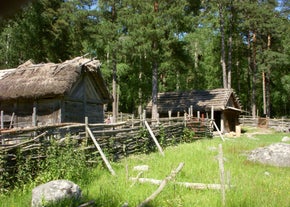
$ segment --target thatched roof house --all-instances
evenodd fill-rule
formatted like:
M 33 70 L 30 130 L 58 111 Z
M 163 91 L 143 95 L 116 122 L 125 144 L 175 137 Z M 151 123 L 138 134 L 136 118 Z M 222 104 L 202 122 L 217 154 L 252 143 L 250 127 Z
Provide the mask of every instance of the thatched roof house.
M 235 131 L 235 126 L 238 125 L 238 117 L 241 111 L 241 105 L 237 96 L 233 89 L 229 89 L 219 88 L 220 89 L 206 90 L 195 90 L 184 92 L 167 92 L 158 94 L 157 104 L 158 112 L 160 117 L 167 116 L 169 110 L 174 114 L 187 112 L 191 106 L 194 112 L 200 111 L 202 113 L 210 113 L 213 106 L 214 108 L 214 114 L 215 120 L 217 124 L 222 130 L 226 132 L 231 131 Z M 150 102 L 147 106 L 147 111 L 151 112 L 152 103 Z
M 103 122 L 104 117 L 103 113 L 103 105 L 112 101 L 112 98 L 106 86 L 101 74 L 100 67 L 101 63 L 97 60 L 92 60 L 81 57 L 80 57 L 57 64 L 53 63 L 39 64 L 33 64 L 30 60 L 16 68 L 4 70 L 0 70 L 0 109 L 4 115 L 2 119 L 9 120 L 13 119 L 14 125 L 25 126 L 30 126 L 34 121 L 34 125 L 42 125 L 69 122 L 84 122 L 84 117 L 88 116 L 90 122 Z

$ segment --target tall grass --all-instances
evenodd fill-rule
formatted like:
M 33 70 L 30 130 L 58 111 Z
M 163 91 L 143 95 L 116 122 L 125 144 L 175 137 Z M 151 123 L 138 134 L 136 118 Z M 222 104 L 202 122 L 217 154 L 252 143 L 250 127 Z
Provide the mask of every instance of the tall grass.
M 186 143 L 176 146 L 168 147 L 164 150 L 165 157 L 161 156 L 158 152 L 145 155 L 130 156 L 118 162 L 111 163 L 117 175 L 113 177 L 106 168 L 101 165 L 91 170 L 90 174 L 84 175 L 85 183 L 80 182 L 84 197 L 83 201 L 95 200 L 95 207 L 112 207 L 121 206 L 126 202 L 131 206 L 136 206 L 144 200 L 156 190 L 158 186 L 147 183 L 134 183 L 127 178 L 137 176 L 138 172 L 133 170 L 134 166 L 139 165 L 149 165 L 149 170 L 143 173 L 141 177 L 160 179 L 164 179 L 171 171 L 177 167 L 180 162 L 184 162 L 185 164 L 181 172 L 177 174 L 175 181 L 184 182 L 207 183 L 220 183 L 218 162 L 216 158 L 218 154 L 218 145 L 222 143 L 225 162 L 225 169 L 231 176 L 230 182 L 234 187 L 226 191 L 226 206 L 235 207 L 274 207 L 278 206 L 285 207 L 290 207 L 290 168 L 280 168 L 248 162 L 245 154 L 249 151 L 258 147 L 268 145 L 275 142 L 279 142 L 285 134 L 279 133 L 272 133 L 268 135 L 254 135 L 249 139 L 245 134 L 240 138 L 236 138 L 228 139 L 223 143 L 220 138 L 198 140 L 192 143 Z M 194 206 L 221 206 L 221 195 L 220 191 L 214 190 L 195 190 L 182 187 L 170 182 L 158 196 L 158 197 L 147 206 L 160 206 L 164 207 L 179 206 L 189 207 Z M 4 196 L 0 196 L 0 206 L 6 207 L 15 206 L 29 206 L 31 197 L 30 190 L 23 194 L 16 191 L 8 195 Z M 83 179 L 79 176 L 79 180 Z

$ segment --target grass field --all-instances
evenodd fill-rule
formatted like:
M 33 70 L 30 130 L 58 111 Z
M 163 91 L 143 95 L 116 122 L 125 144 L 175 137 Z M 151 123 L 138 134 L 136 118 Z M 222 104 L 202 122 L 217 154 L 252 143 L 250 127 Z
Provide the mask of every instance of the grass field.
M 116 163 L 112 163 L 112 166 L 118 176 L 112 176 L 104 166 L 100 166 L 92 170 L 89 184 L 82 186 L 83 194 L 83 202 L 91 200 L 95 200 L 95 206 L 110 207 L 122 206 L 125 202 L 130 206 L 137 206 L 155 191 L 159 187 L 148 183 L 134 183 L 127 178 L 132 177 L 136 177 L 138 172 L 133 170 L 134 166 L 139 165 L 149 165 L 149 170 L 143 173 L 141 177 L 163 180 L 174 169 L 182 162 L 184 163 L 183 169 L 179 172 L 174 180 L 180 182 L 205 183 L 209 184 L 214 183 L 220 183 L 219 168 L 217 157 L 218 153 L 218 145 L 222 143 L 223 149 L 225 170 L 230 178 L 230 183 L 234 187 L 226 191 L 226 206 L 235 207 L 290 207 L 290 168 L 283 168 L 273 167 L 247 161 L 245 154 L 249 151 L 258 147 L 265 146 L 276 142 L 280 142 L 283 136 L 289 136 L 289 134 L 277 133 L 257 134 L 255 129 L 246 129 L 247 133 L 252 133 L 251 136 L 244 134 L 239 138 L 232 138 L 228 139 L 224 142 L 218 137 L 211 139 L 204 139 L 189 143 L 181 144 L 177 146 L 168 147 L 164 150 L 165 157 L 161 156 L 158 152 L 146 155 L 131 156 Z M 188 189 L 178 185 L 173 182 L 169 182 L 163 190 L 148 206 L 155 207 L 176 207 L 181 206 L 188 207 L 197 206 L 201 207 L 216 206 L 222 206 L 222 199 L 220 190 L 202 190 Z M 30 206 L 31 194 L 31 189 L 24 190 L 16 190 L 8 195 L 0 196 L 0 206 L 5 207 Z M 68 204 L 61 204 L 57 206 L 71 206 Z

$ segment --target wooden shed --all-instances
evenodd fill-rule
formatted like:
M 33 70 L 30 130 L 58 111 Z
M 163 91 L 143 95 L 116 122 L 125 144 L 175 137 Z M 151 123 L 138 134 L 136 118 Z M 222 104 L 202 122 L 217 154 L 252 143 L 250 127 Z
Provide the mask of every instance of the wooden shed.
M 81 57 L 79 57 L 57 64 L 53 63 L 37 64 L 33 64 L 30 60 L 16 68 L 12 69 L 0 70 L 0 100 L 1 122 L 2 127 L 6 127 L 11 124 L 15 127 L 21 127 L 47 125 L 68 122 L 74 122 L 83 123 L 86 115 L 91 123 L 98 123 L 104 121 L 104 104 L 112 102 L 112 97 L 106 86 L 100 70 L 100 62 L 97 60 L 93 60 Z
M 240 109 L 242 108 L 239 100 L 236 94 L 233 89 L 217 88 L 219 89 L 207 90 L 195 90 L 183 92 L 167 92 L 158 94 L 157 104 L 158 112 L 160 117 L 164 117 L 168 116 L 168 111 L 171 111 L 172 115 L 177 115 L 178 112 L 181 116 L 184 112 L 188 112 L 191 107 L 196 115 L 198 110 L 205 118 L 209 113 L 209 119 L 212 106 L 214 110 L 214 117 L 215 121 L 219 128 L 222 132 L 226 132 L 235 131 L 236 126 L 239 125 L 239 116 L 242 110 Z M 147 110 L 150 114 L 152 103 L 150 102 L 147 106 Z

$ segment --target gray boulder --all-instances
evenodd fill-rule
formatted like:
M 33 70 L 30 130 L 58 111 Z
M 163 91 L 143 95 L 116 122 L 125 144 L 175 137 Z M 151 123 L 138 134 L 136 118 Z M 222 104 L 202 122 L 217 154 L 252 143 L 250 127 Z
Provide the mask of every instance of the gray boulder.
M 281 141 L 284 142 L 290 142 L 290 137 L 286 136 L 284 136 Z
M 252 151 L 248 154 L 248 160 L 255 162 L 258 162 L 264 164 L 281 167 L 290 167 L 290 144 L 284 143 L 276 143 L 265 147 L 261 147 L 256 149 Z
M 81 195 L 81 190 L 78 185 L 70 181 L 66 180 L 55 180 L 44 184 L 42 184 L 36 187 L 32 190 L 32 199 L 31 206 L 34 207 L 42 207 L 46 204 L 50 202 L 54 202 L 69 198 L 74 199 L 78 199 Z

